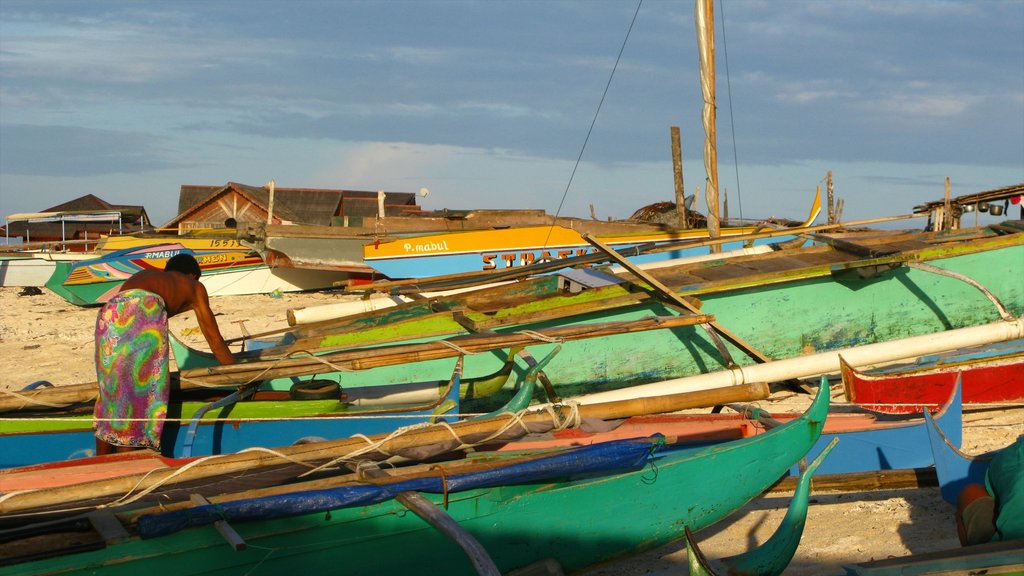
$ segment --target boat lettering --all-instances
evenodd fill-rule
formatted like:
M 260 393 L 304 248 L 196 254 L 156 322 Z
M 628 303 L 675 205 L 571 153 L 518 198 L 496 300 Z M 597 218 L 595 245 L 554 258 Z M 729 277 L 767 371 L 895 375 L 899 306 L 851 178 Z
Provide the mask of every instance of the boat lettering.
M 227 253 L 220 253 L 216 254 L 211 254 L 203 256 L 199 259 L 201 265 L 207 265 L 227 262 L 229 261 L 229 257 Z
M 502 268 L 510 268 L 524 266 L 541 261 L 555 259 L 564 259 L 574 256 L 581 256 L 589 253 L 587 248 L 572 250 L 559 250 L 553 255 L 549 251 L 488 254 L 482 254 L 482 270 L 492 270 L 497 268 L 500 262 Z
M 144 258 L 151 259 L 168 259 L 182 252 L 180 250 L 167 250 L 163 251 L 148 252 L 144 254 Z
M 215 239 L 210 241 L 210 248 L 240 248 L 241 244 L 236 240 L 223 240 Z
M 434 242 L 433 241 L 420 244 L 415 244 L 407 242 L 403 244 L 403 248 L 406 253 L 420 253 L 433 252 L 448 251 L 449 249 L 446 240 L 442 241 Z

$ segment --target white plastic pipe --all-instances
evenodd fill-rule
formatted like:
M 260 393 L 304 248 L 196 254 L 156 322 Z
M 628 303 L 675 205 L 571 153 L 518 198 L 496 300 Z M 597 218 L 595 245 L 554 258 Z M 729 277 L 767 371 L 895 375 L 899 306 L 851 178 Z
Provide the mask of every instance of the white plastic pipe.
M 759 382 L 773 382 L 838 373 L 840 369 L 839 358 L 840 354 L 852 367 L 858 368 L 888 362 L 894 362 L 957 349 L 1024 338 L 1024 318 L 1011 321 L 1002 321 L 979 326 L 951 330 L 913 337 L 819 353 L 699 375 L 581 396 L 572 399 L 587 404 L 702 390 Z

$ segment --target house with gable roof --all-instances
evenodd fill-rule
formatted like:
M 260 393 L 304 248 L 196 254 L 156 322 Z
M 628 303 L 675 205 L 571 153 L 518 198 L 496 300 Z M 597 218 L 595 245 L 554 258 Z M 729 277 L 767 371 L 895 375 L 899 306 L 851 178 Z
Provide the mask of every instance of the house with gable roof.
M 331 189 L 273 187 L 273 195 L 269 186 L 253 186 L 232 182 L 222 186 L 182 185 L 180 189 L 178 215 L 163 227 L 168 229 L 177 228 L 180 234 L 194 229 L 239 228 L 248 223 L 267 222 L 269 214 L 271 223 L 325 226 L 337 225 L 357 219 L 375 217 L 379 211 L 378 192 Z M 386 217 L 420 212 L 415 193 L 397 192 L 385 192 L 383 206 Z

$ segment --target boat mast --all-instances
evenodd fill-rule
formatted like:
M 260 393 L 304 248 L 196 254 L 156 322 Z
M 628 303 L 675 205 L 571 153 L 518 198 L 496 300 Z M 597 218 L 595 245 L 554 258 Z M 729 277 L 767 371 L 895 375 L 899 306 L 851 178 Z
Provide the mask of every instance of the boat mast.
M 704 160 L 706 172 L 706 200 L 708 208 L 707 226 L 710 237 L 715 238 L 720 235 L 720 222 L 719 211 L 716 130 L 714 36 L 713 0 L 695 0 L 695 22 L 697 35 L 703 100 L 703 110 L 702 117 L 706 137 L 704 149 Z M 716 245 L 712 251 L 718 252 L 722 249 Z

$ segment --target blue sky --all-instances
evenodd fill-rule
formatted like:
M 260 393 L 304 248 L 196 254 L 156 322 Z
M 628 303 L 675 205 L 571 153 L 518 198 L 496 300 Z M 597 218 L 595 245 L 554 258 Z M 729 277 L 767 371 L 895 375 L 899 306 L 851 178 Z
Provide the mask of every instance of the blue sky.
M 466 2 L 221 1 L 127 2 L 4 0 L 0 4 L 0 215 L 39 210 L 89 192 L 114 203 L 144 204 L 156 224 L 173 218 L 181 184 L 263 183 L 273 178 L 278 186 L 431 192 L 421 203 L 425 208 L 542 208 L 554 214 L 568 189 L 561 214 L 577 216 L 625 217 L 644 204 L 673 198 L 669 126 L 681 126 L 686 193 L 703 184 L 701 101 L 692 1 L 643 0 L 578 169 L 573 170 L 638 4 L 632 1 Z M 940 198 L 948 175 L 955 195 L 1024 182 L 1024 1 L 728 1 L 716 3 L 720 182 L 730 197 L 730 214 L 802 218 L 816 186 L 831 169 L 846 220 L 907 213 L 917 203 Z

